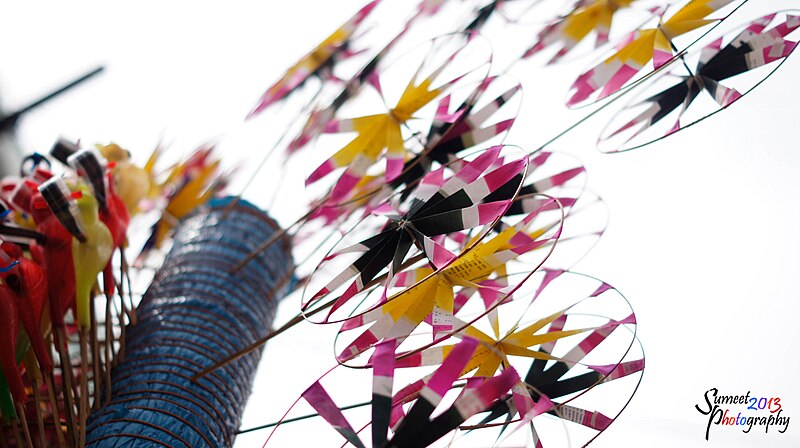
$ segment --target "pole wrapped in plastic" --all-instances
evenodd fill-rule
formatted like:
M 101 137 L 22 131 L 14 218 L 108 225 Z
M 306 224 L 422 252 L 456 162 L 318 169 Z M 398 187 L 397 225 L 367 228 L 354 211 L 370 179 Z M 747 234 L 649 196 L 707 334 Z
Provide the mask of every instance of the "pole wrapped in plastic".
M 287 289 L 293 270 L 289 239 L 284 237 L 233 274 L 228 273 L 237 263 L 280 229 L 270 217 L 244 201 L 240 201 L 229 211 L 229 200 L 217 201 L 181 222 L 174 235 L 174 244 L 138 308 L 138 322 L 127 330 L 124 359 L 112 372 L 112 390 L 109 401 L 92 413 L 87 426 L 87 447 L 232 447 L 260 356 L 260 351 L 253 352 L 195 382 L 192 376 L 266 335 L 270 329 L 278 302 Z

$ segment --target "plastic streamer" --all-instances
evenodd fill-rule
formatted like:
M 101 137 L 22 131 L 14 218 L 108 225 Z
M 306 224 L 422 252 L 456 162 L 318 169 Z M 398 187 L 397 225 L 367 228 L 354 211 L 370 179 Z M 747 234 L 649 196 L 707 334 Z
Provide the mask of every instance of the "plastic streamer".
M 229 200 L 214 200 L 209 208 L 187 218 L 176 229 L 173 246 L 138 308 L 139 322 L 126 333 L 127 357 L 112 371 L 112 389 L 103 406 L 93 412 L 88 423 L 87 447 L 183 446 L 190 447 L 214 447 L 231 446 L 261 352 L 253 352 L 196 383 L 191 380 L 191 376 L 254 339 L 263 336 L 271 324 L 278 302 L 287 287 L 292 271 L 289 240 L 273 246 L 235 274 L 228 274 L 230 266 L 259 242 L 279 230 L 276 223 L 244 200 L 237 204 L 227 219 L 219 219 Z

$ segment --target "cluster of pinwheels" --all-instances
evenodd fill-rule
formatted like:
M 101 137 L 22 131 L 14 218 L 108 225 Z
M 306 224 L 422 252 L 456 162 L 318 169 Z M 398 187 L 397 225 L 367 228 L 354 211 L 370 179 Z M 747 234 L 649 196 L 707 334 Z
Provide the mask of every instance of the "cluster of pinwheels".
M 597 141 L 602 152 L 615 152 L 643 146 L 697 122 L 729 106 L 772 74 L 795 48 L 798 12 L 793 10 L 773 12 L 743 25 L 737 13 L 749 0 L 698 0 L 671 2 L 656 0 L 580 0 L 564 7 L 563 3 L 545 0 L 519 0 L 465 1 L 423 0 L 399 32 L 378 50 L 370 51 L 364 42 L 369 40 L 370 14 L 381 10 L 381 0 L 371 2 L 321 44 L 297 63 L 265 93 L 251 114 L 250 118 L 297 93 L 311 79 L 321 80 L 316 93 L 297 121 L 306 123 L 286 146 L 290 154 L 306 146 L 323 133 L 340 127 L 331 123 L 342 107 L 370 84 L 380 91 L 380 79 L 386 66 L 387 57 L 408 42 L 416 42 L 433 33 L 423 25 L 440 17 L 450 18 L 448 24 L 463 22 L 448 31 L 468 34 L 468 39 L 483 34 L 495 45 L 514 48 L 517 43 L 508 38 L 512 31 L 530 38 L 520 46 L 520 54 L 505 69 L 492 68 L 492 76 L 502 75 L 532 60 L 547 56 L 546 65 L 556 65 L 568 56 L 573 59 L 599 57 L 600 61 L 578 75 L 567 93 L 566 105 L 571 109 L 599 105 L 602 110 L 624 95 L 638 100 L 615 112 L 610 124 Z M 337 64 L 356 55 L 368 59 L 356 73 L 336 73 Z M 310 182 L 347 162 L 341 157 L 337 157 L 310 177 Z M 434 33 L 441 33 L 440 23 L 435 22 Z M 733 20 L 739 21 L 735 26 L 722 26 Z M 352 45 L 360 45 L 360 49 L 353 52 Z M 543 22 L 541 17 L 556 16 Z
M 336 344 L 337 372 L 351 368 L 373 370 L 372 418 L 356 432 L 327 393 L 325 375 L 303 394 L 304 400 L 353 445 L 364 446 L 358 433 L 369 427 L 373 446 L 429 445 L 454 430 L 529 427 L 534 438 L 540 414 L 589 428 L 592 438 L 607 427 L 625 403 L 601 411 L 581 403 L 588 391 L 603 391 L 601 384 L 628 377 L 638 378 L 643 368 L 642 354 L 634 354 L 635 318 L 631 310 L 615 316 L 598 306 L 594 314 L 583 309 L 596 301 L 627 303 L 617 291 L 598 280 L 582 299 L 549 293 L 560 284 L 589 278 L 566 271 L 603 233 L 606 223 L 603 202 L 585 188 L 585 169 L 569 155 L 545 152 L 531 153 L 503 142 L 517 117 L 522 99 L 522 85 L 508 76 L 490 75 L 491 49 L 482 38 L 470 32 L 445 35 L 412 49 L 384 67 L 382 51 L 344 87 L 333 103 L 311 113 L 309 122 L 288 147 L 292 158 L 298 158 L 302 144 L 327 133 L 347 133 L 353 136 L 308 174 L 307 185 L 334 178 L 304 216 L 292 227 L 296 244 L 312 254 L 295 287 L 303 292 L 301 314 L 313 322 L 341 325 Z M 334 245 L 302 244 L 319 238 L 320 228 L 345 235 Z M 394 382 L 396 370 L 413 377 L 407 385 Z M 633 380 L 625 393 L 626 402 L 638 383 Z M 443 400 L 449 406 L 444 413 L 433 413 Z M 357 108 L 365 112 L 352 117 L 346 113 Z
M 500 44 L 506 27 L 537 28 L 526 21 L 529 12 L 547 7 L 548 1 L 497 0 L 488 2 L 422 1 L 407 25 L 345 82 L 332 75 L 341 59 L 350 57 L 360 28 L 380 2 L 373 1 L 295 66 L 266 93 L 253 112 L 258 113 L 285 99 L 312 76 L 335 86 L 333 96 L 315 95 L 301 130 L 286 146 L 287 160 L 318 161 L 306 179 L 306 186 L 325 185 L 308 210 L 290 229 L 301 256 L 295 288 L 302 293 L 301 316 L 315 323 L 340 325 L 335 345 L 336 367 L 305 391 L 282 421 L 290 421 L 308 405 L 354 446 L 364 446 L 370 432 L 373 446 L 425 446 L 447 435 L 477 437 L 495 426 L 488 443 L 519 438 L 517 429 L 528 427 L 527 438 L 540 447 L 539 421 L 564 422 L 573 439 L 591 441 L 615 419 L 634 392 L 645 363 L 635 337 L 636 318 L 623 296 L 608 284 L 568 271 L 605 231 L 603 202 L 586 189 L 584 168 L 566 155 L 508 145 L 505 137 L 520 121 L 523 85 L 495 67 L 490 42 Z M 747 1 L 695 0 L 667 4 L 663 2 L 591 0 L 577 2 L 566 12 L 538 27 L 516 63 L 547 54 L 554 65 L 569 55 L 606 52 L 610 55 L 575 79 L 566 102 L 569 108 L 598 105 L 592 115 L 624 96 L 647 98 L 619 110 L 598 143 L 604 152 L 643 146 L 726 108 L 770 74 L 795 49 L 788 39 L 800 22 L 790 11 L 767 15 L 732 33 L 718 33 L 715 28 Z M 343 368 L 372 370 L 372 413 L 360 427 L 352 425 L 328 393 L 342 382 L 331 379 Z M 471 9 L 463 25 L 386 63 L 423 22 L 443 15 L 454 17 Z M 654 126 L 672 113 L 675 123 L 665 131 Z M 346 134 L 346 139 L 327 139 L 326 134 Z M 710 94 L 713 104 L 701 101 L 703 92 Z M 317 141 L 313 153 L 300 150 Z M 600 411 L 597 403 L 615 403 Z M 693 57 L 695 45 L 704 49 Z

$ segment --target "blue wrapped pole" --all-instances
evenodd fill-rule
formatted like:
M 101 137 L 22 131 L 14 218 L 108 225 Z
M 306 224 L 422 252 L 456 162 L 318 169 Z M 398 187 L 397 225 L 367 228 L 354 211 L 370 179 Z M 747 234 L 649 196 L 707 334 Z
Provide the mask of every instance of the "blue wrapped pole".
M 242 200 L 223 218 L 229 200 L 212 202 L 210 207 L 188 217 L 176 228 L 173 246 L 138 308 L 139 322 L 127 330 L 124 360 L 113 370 L 110 401 L 91 414 L 87 427 L 87 447 L 119 448 L 164 446 L 169 447 L 230 447 L 233 443 L 261 353 L 256 351 L 194 382 L 192 376 L 266 335 L 271 327 L 278 302 L 287 289 L 293 270 L 289 240 L 285 236 L 233 275 L 227 272 L 280 228 L 266 214 Z

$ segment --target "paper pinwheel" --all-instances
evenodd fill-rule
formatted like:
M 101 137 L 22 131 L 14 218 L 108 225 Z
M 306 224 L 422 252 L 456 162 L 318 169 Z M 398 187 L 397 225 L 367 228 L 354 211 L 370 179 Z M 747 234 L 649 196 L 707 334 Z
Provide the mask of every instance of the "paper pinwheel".
M 530 57 L 551 46 L 560 45 L 548 63 L 555 63 L 571 51 L 591 34 L 596 33 L 595 47 L 599 47 L 608 43 L 614 15 L 621 9 L 629 7 L 635 0 L 591 0 L 584 2 L 580 2 L 572 12 L 548 25 L 545 29 L 538 33 L 536 41 L 525 53 L 523 57 Z
M 388 183 L 383 174 L 367 175 L 344 197 L 337 201 L 330 200 L 323 203 L 310 215 L 309 219 L 322 218 L 328 226 L 335 222 L 341 222 L 359 210 L 368 214 L 399 190 L 403 199 L 413 191 L 413 187 L 429 172 L 447 164 L 458 165 L 458 155 L 470 150 L 483 147 L 488 141 L 499 145 L 513 123 L 518 112 L 521 87 L 519 83 L 495 82 L 496 77 L 489 77 L 477 89 L 467 88 L 470 94 L 456 107 L 451 109 L 452 94 L 445 95 L 439 102 L 435 118 L 427 134 L 425 147 L 417 154 L 406 161 L 400 174 Z M 519 183 L 519 178 L 508 183 Z M 497 201 L 509 197 L 497 197 Z
M 709 15 L 735 0 L 691 0 L 667 19 L 659 22 L 658 27 L 639 30 L 633 33 L 620 44 L 616 52 L 596 66 L 580 75 L 571 87 L 567 106 L 573 107 L 583 103 L 596 94 L 597 99 L 603 99 L 617 92 L 652 60 L 654 69 L 657 70 L 672 60 L 677 52 L 673 39 L 720 20 L 706 19 Z
M 728 107 L 760 83 L 765 77 L 770 75 L 796 48 L 797 42 L 785 39 L 800 27 L 800 16 L 789 13 L 772 13 L 752 22 L 742 31 L 729 39 L 722 37 L 715 39 L 701 50 L 694 69 L 686 62 L 696 60 L 691 53 L 680 58 L 685 59 L 683 64 L 674 64 L 671 70 L 646 88 L 647 93 L 659 89 L 660 91 L 630 105 L 614 120 L 598 142 L 599 148 L 613 152 L 636 148 L 672 134 Z M 776 65 L 773 70 L 757 78 L 741 79 L 768 65 Z M 703 107 L 703 97 L 713 100 L 714 107 Z M 694 116 L 687 116 L 696 109 Z M 631 113 L 637 114 L 629 119 Z M 657 127 L 665 123 L 666 127 Z
M 410 200 L 407 212 L 401 215 L 391 210 L 386 210 L 389 221 L 378 234 L 363 240 L 356 244 L 336 251 L 327 257 L 318 270 L 327 264 L 338 260 L 343 254 L 357 255 L 357 259 L 327 282 L 307 300 L 303 308 L 309 310 L 318 307 L 322 299 L 335 292 L 351 278 L 355 279 L 332 305 L 329 316 L 377 278 L 385 268 L 389 267 L 387 282 L 396 274 L 400 272 L 413 247 L 424 254 L 433 265 L 443 267 L 455 257 L 433 239 L 438 236 L 495 223 L 510 204 L 510 199 L 485 203 L 484 198 L 497 188 L 524 171 L 527 165 L 525 158 L 506 161 L 494 169 L 491 168 L 501 155 L 501 147 L 493 147 L 466 164 L 448 180 L 443 180 L 444 167 L 430 175 L 427 182 L 420 183 Z
M 249 113 L 247 118 L 253 118 L 271 105 L 285 98 L 312 77 L 316 76 L 324 79 L 331 78 L 333 67 L 338 61 L 350 57 L 354 53 L 349 47 L 354 34 L 365 19 L 382 0 L 373 0 L 361 9 L 351 18 L 324 40 L 308 54 L 292 65 L 282 77 L 266 90 L 253 110 Z
M 450 90 L 455 89 L 460 81 L 468 82 L 468 76 L 486 67 L 487 59 L 475 59 L 474 48 L 479 45 L 464 41 L 463 36 L 454 35 L 432 41 L 428 55 L 418 65 L 402 88 L 398 97 L 385 112 L 351 119 L 336 119 L 327 124 L 325 132 L 356 132 L 357 136 L 312 172 L 306 180 L 307 185 L 315 182 L 341 168 L 347 168 L 331 192 L 331 199 L 337 201 L 344 197 L 367 174 L 367 170 L 382 157 L 386 158 L 385 180 L 391 181 L 398 177 L 402 171 L 408 151 L 405 144 L 404 130 L 420 111 Z M 394 62 L 398 72 L 404 70 L 399 62 Z M 392 77 L 393 73 L 383 73 L 382 77 Z M 464 63 L 468 69 L 458 69 Z

